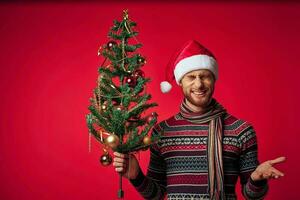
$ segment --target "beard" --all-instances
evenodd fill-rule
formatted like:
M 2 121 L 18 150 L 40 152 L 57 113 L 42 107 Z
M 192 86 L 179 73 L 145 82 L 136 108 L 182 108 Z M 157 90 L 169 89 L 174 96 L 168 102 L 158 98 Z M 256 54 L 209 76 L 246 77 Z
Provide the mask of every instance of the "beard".
M 184 91 L 184 95 L 187 100 L 188 101 L 193 105 L 197 107 L 205 108 L 208 107 L 212 99 L 213 92 L 213 88 L 203 88 L 199 89 L 191 89 L 188 91 Z

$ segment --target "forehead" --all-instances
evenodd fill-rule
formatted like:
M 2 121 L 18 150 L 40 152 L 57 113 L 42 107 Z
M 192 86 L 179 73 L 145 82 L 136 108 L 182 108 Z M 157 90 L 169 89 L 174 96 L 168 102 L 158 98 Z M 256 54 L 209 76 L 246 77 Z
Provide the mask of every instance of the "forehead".
M 206 69 L 197 69 L 199 70 L 195 70 L 187 73 L 183 76 L 193 75 L 197 76 L 202 75 L 212 75 L 212 72 Z

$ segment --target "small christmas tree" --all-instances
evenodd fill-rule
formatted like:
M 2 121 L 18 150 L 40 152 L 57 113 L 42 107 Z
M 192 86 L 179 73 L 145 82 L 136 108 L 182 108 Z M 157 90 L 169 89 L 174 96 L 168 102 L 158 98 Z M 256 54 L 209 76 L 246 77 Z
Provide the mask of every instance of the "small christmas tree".
M 133 37 L 137 43 L 136 36 L 139 33 L 133 30 L 137 24 L 129 19 L 127 9 L 123 13 L 123 17 L 122 21 L 114 20 L 114 24 L 108 35 L 110 41 L 99 48 L 98 55 L 105 58 L 99 69 L 99 74 L 97 82 L 97 87 L 94 89 L 93 96 L 90 100 L 91 104 L 89 107 L 90 112 L 86 117 L 89 132 L 103 145 L 104 154 L 100 158 L 100 162 L 105 166 L 111 163 L 112 159 L 108 152 L 109 149 L 122 153 L 129 153 L 147 149 L 152 143 L 158 140 L 160 134 L 148 136 L 150 131 L 157 121 L 157 114 L 154 112 L 148 115 L 143 116 L 146 110 L 157 105 L 156 103 L 148 103 L 152 96 L 146 92 L 146 84 L 151 80 L 145 77 L 144 73 L 141 69 L 146 63 L 145 58 L 140 54 L 135 52 L 142 46 L 140 43 L 134 44 L 129 44 L 129 40 Z M 123 196 L 121 174 L 120 177 L 120 189 L 118 195 L 121 199 Z

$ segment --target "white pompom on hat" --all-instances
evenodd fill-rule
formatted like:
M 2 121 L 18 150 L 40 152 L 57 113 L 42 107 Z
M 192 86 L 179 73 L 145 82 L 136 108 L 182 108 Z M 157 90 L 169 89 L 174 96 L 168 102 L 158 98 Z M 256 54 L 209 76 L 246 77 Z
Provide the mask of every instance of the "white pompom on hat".
M 218 67 L 216 59 L 212 53 L 207 49 L 196 41 L 194 40 L 190 40 L 185 43 L 181 49 L 174 54 L 169 63 L 166 70 L 166 80 L 160 83 L 162 93 L 166 93 L 170 91 L 172 87 L 171 82 L 175 79 L 178 85 L 185 74 L 195 70 L 204 69 L 210 70 L 214 74 L 216 81 L 218 78 Z

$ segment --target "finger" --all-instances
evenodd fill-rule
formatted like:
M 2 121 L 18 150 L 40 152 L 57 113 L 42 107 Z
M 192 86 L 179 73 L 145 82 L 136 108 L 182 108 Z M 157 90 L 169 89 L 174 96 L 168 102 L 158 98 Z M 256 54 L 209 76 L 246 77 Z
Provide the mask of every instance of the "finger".
M 126 163 L 126 160 L 122 158 L 115 157 L 113 160 L 114 162 L 125 163 Z
M 117 167 L 121 167 L 126 168 L 126 167 L 125 163 L 113 162 L 113 166 Z
M 272 176 L 276 176 L 274 177 L 278 176 L 276 177 L 281 177 L 285 175 L 280 171 L 274 168 L 272 170 Z
M 117 167 L 119 168 L 115 168 L 115 171 L 121 173 L 123 173 L 125 170 L 125 168 L 121 167 Z
M 277 175 L 272 175 L 273 180 L 274 179 L 278 179 L 280 177 Z
M 274 174 L 276 173 L 272 173 L 271 177 L 270 178 L 277 179 L 281 176 Z
M 272 177 L 272 172 L 270 171 L 263 173 L 263 177 L 264 179 L 268 179 Z
M 117 152 L 112 153 L 114 154 L 114 156 L 121 158 L 128 158 L 128 155 L 126 154 L 124 154 Z
M 272 165 L 284 162 L 286 159 L 286 157 L 279 157 L 273 160 L 270 160 L 270 164 Z

